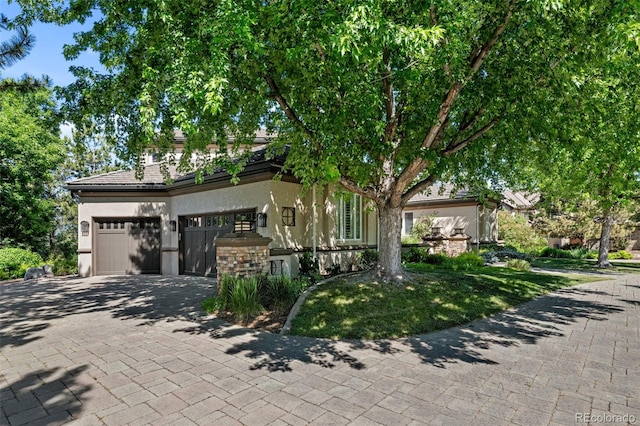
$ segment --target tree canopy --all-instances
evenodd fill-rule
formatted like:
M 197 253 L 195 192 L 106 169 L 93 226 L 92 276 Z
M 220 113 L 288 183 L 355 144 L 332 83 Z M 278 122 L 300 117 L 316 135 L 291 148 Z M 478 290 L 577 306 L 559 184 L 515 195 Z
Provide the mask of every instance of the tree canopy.
M 528 132 L 522 126 L 531 111 L 537 111 L 538 123 L 553 122 L 562 113 L 549 102 L 548 89 L 570 83 L 571 69 L 589 53 L 596 56 L 600 37 L 612 30 L 627 33 L 637 14 L 637 3 L 619 0 L 491 1 L 444 1 L 416 2 L 401 0 L 280 1 L 276 2 L 177 0 L 156 2 L 91 0 L 66 2 L 21 0 L 25 22 L 37 17 L 62 23 L 82 21 L 97 11 L 101 16 L 91 30 L 76 35 L 77 45 L 65 48 L 69 59 L 90 48 L 97 51 L 109 74 L 100 76 L 93 70 L 75 68 L 78 81 L 66 90 L 66 108 L 75 122 L 98 119 L 125 159 L 134 158 L 151 144 L 170 150 L 172 130 L 179 127 L 187 137 L 185 152 L 203 150 L 212 139 L 223 141 L 232 133 L 240 144 L 262 126 L 276 135 L 273 148 L 290 145 L 287 165 L 305 184 L 335 182 L 370 199 L 377 206 L 383 238 L 380 248 L 380 271 L 387 277 L 400 274 L 400 212 L 406 201 L 443 177 L 476 182 L 492 177 L 509 177 L 513 170 L 503 166 L 526 152 Z M 229 160 L 221 153 L 208 166 Z
M 25 94 L 19 90 L 0 90 L 0 183 L 0 218 L 0 244 L 5 245 L 21 246 L 41 252 L 48 250 L 49 237 L 55 226 L 54 216 L 55 211 L 51 193 L 53 182 L 53 171 L 61 159 L 63 151 L 62 142 L 58 135 L 58 126 L 51 91 L 45 87 Z

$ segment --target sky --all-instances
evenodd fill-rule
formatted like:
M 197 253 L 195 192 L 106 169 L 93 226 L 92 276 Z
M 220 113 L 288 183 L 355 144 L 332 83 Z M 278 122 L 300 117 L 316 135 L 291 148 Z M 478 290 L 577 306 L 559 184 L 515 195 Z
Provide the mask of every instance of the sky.
M 27 73 L 37 77 L 48 75 L 55 86 L 66 86 L 74 81 L 74 77 L 68 70 L 71 65 L 92 67 L 100 70 L 104 69 L 100 66 L 98 54 L 94 52 L 86 52 L 82 54 L 74 61 L 66 61 L 62 53 L 64 44 L 73 44 L 73 33 L 83 29 L 82 25 L 76 24 L 65 26 L 58 26 L 54 24 L 35 23 L 29 30 L 36 38 L 35 45 L 28 56 L 6 69 L 0 71 L 2 77 L 18 78 Z M 11 19 L 20 12 L 20 7 L 14 3 L 8 4 L 6 0 L 0 0 L 0 12 Z M 0 31 L 0 40 L 6 40 L 15 33 L 6 31 Z

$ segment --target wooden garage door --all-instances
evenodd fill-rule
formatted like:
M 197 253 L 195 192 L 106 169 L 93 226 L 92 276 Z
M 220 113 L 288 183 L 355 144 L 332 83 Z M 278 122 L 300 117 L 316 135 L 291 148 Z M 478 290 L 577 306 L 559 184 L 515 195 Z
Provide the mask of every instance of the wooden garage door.
M 127 219 L 109 218 L 109 219 L 95 219 L 96 244 L 95 255 L 96 275 L 127 274 L 149 274 L 160 273 L 160 220 L 155 218 L 135 219 Z
M 255 210 L 229 213 L 208 214 L 184 217 L 180 217 L 180 241 L 181 259 L 180 272 L 187 275 L 216 276 L 216 248 L 214 242 L 215 238 L 233 231 L 235 222 L 240 220 L 255 224 Z

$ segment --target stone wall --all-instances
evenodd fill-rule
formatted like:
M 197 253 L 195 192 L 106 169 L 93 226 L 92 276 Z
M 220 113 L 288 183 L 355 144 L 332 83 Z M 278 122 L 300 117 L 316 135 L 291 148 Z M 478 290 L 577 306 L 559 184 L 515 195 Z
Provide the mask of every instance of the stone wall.
M 272 239 L 263 237 L 256 233 L 237 234 L 232 233 L 224 236 L 220 237 L 215 240 L 216 248 L 217 278 L 220 282 L 222 275 L 230 275 L 236 277 L 247 277 L 261 274 L 269 272 L 269 249 L 268 245 Z

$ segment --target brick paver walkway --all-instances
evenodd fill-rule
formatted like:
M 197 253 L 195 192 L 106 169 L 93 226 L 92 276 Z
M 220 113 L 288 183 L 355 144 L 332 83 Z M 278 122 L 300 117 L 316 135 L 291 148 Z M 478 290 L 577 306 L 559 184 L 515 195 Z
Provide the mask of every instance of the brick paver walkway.
M 165 424 L 170 425 L 193 424 L 329 424 L 333 425 L 478 424 L 500 425 L 573 424 L 589 416 L 597 421 L 640 423 L 640 275 L 620 275 L 614 280 L 596 282 L 553 293 L 511 311 L 455 329 L 403 340 L 338 342 L 257 333 L 202 316 L 198 303 L 213 291 L 211 281 L 202 278 L 180 277 L 99 277 L 88 279 L 54 279 L 33 283 L 19 283 L 0 285 L 0 388 L 2 424 Z

